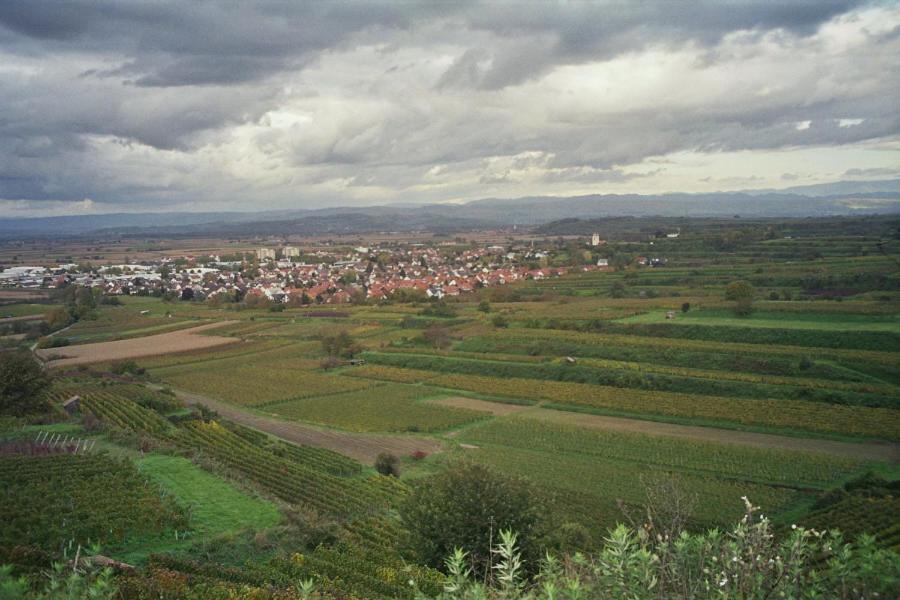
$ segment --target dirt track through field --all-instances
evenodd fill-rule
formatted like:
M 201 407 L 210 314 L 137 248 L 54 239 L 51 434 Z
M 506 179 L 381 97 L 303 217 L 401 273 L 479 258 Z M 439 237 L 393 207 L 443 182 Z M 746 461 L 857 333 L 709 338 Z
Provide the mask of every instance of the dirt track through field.
M 38 350 L 37 355 L 45 359 L 55 355 L 64 357 L 47 362 L 51 367 L 113 361 L 205 349 L 239 342 L 239 338 L 210 335 L 196 335 L 202 331 L 224 326 L 236 321 L 220 321 L 177 331 L 122 340 L 86 344 Z
M 201 395 L 181 390 L 175 390 L 176 395 L 188 404 L 202 404 L 217 412 L 222 416 L 238 423 L 294 443 L 324 448 L 334 451 L 369 465 L 373 464 L 379 453 L 386 452 L 393 453 L 399 457 L 408 456 L 418 451 L 431 454 L 443 451 L 442 443 L 435 439 L 407 436 L 353 434 L 310 426 L 295 422 L 289 422 L 274 418 L 267 417 L 231 404 Z
M 843 456 L 860 460 L 887 461 L 893 463 L 900 463 L 900 445 L 889 442 L 846 442 L 831 440 L 794 437 L 763 433 L 739 431 L 709 427 L 693 426 L 563 411 L 540 408 L 535 408 L 521 413 L 526 417 L 548 422 L 574 425 L 593 428 L 686 438 L 713 442 L 737 444 L 764 448 L 819 452 Z
M 432 403 L 455 408 L 459 408 L 483 412 L 487 412 L 495 416 L 502 416 L 519 412 L 534 407 L 527 405 L 519 405 L 488 401 L 459 396 L 440 398 L 429 402 Z

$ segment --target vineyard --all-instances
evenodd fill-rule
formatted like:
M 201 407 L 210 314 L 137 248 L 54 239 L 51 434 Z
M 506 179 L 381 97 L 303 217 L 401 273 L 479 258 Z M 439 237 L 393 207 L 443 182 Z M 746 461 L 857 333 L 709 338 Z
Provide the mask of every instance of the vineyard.
M 476 412 L 436 406 L 419 401 L 434 394 L 426 388 L 393 384 L 374 387 L 358 391 L 302 399 L 266 406 L 266 411 L 286 418 L 303 420 L 324 425 L 334 426 L 353 431 L 439 431 L 472 422 L 482 417 Z
M 128 397 L 126 390 L 108 389 L 93 389 L 87 388 L 80 391 L 80 400 L 83 410 L 92 414 L 102 421 L 117 428 L 161 436 L 166 436 L 172 432 L 172 426 L 168 421 L 152 410 L 145 408 Z
M 74 546 L 98 543 L 120 548 L 147 538 L 158 538 L 176 530 L 187 530 L 188 522 L 181 508 L 147 481 L 131 463 L 96 454 L 59 454 L 46 456 L 0 456 L 0 520 L 3 524 L 0 547 L 7 549 L 21 545 L 38 547 L 49 553 L 61 553 L 65 548 L 74 551 Z
M 856 494 L 826 508 L 812 512 L 802 519 L 804 526 L 826 530 L 840 524 L 840 529 L 850 540 L 864 533 L 874 534 L 878 543 L 895 551 L 900 550 L 900 499 L 894 496 L 878 497 L 869 497 Z
M 372 512 L 387 507 L 391 501 L 404 492 L 404 486 L 394 480 L 380 476 L 357 478 L 338 477 L 330 473 L 333 469 L 316 468 L 313 464 L 296 463 L 265 448 L 255 445 L 215 422 L 207 423 L 197 421 L 186 424 L 180 443 L 195 449 L 255 482 L 268 492 L 289 503 L 300 504 L 334 517 L 344 517 Z
M 842 433 L 896 439 L 898 428 L 898 415 L 895 409 L 865 408 L 786 400 L 749 400 L 634 390 L 563 382 L 508 378 L 504 379 L 467 375 L 443 375 L 429 380 L 428 384 L 444 388 L 468 391 L 500 397 L 521 398 L 545 402 L 550 406 L 562 409 L 594 409 L 612 414 L 640 415 L 645 414 L 700 420 L 722 424 L 730 423 L 833 433 Z
M 584 521 L 585 526 L 605 528 L 620 514 L 617 501 L 638 507 L 645 500 L 646 486 L 658 479 L 675 475 L 681 491 L 703 498 L 693 516 L 698 526 L 708 526 L 738 516 L 743 508 L 735 499 L 735 490 L 742 489 L 768 512 L 785 511 L 809 497 L 814 489 L 823 489 L 857 471 L 861 465 L 857 461 L 793 452 L 744 448 L 739 446 L 678 440 L 662 437 L 588 430 L 576 426 L 552 425 L 525 417 L 516 416 L 468 430 L 461 440 L 476 448 L 463 451 L 465 457 L 541 482 L 553 490 L 570 518 Z
M 33 574 L 97 542 L 110 557 L 138 567 L 116 576 L 122 597 L 298 598 L 310 581 L 321 599 L 432 597 L 440 593 L 448 579 L 417 553 L 407 509 L 459 464 L 482 466 L 529 481 L 548 534 L 541 541 L 550 552 L 595 549 L 618 522 L 644 519 L 653 494 L 679 505 L 689 531 L 726 527 L 743 517 L 745 496 L 786 536 L 794 525 L 843 530 L 849 540 L 868 532 L 879 548 L 900 549 L 897 458 L 900 438 L 900 338 L 896 310 L 900 281 L 878 238 L 852 228 L 848 234 L 722 242 L 716 224 L 692 225 L 688 219 L 676 240 L 632 232 L 626 242 L 595 248 L 569 238 L 535 240 L 547 256 L 534 263 L 569 268 L 568 274 L 485 286 L 439 302 L 411 294 L 410 300 L 355 298 L 352 303 L 264 308 L 238 302 L 210 303 L 127 296 L 69 330 L 75 342 L 146 336 L 203 322 L 211 325 L 196 337 L 223 335 L 228 345 L 46 370 L 52 377 L 43 414 L 0 420 L 0 557 Z M 738 278 L 756 287 L 752 310 L 740 316 L 724 290 Z M 579 271 L 584 254 L 617 260 L 618 269 Z M 432 251 L 452 255 L 470 251 L 467 243 L 435 241 Z M 511 237 L 502 246 L 529 253 L 533 248 Z M 637 263 L 636 256 L 667 258 L 655 268 Z
M 358 390 L 368 387 L 366 382 L 300 369 L 261 370 L 253 366 L 190 371 L 181 374 L 165 376 L 165 381 L 175 387 L 223 399 L 238 404 L 249 406 L 261 406 L 296 398 L 304 398 L 328 394 Z
M 671 392 L 752 398 L 770 398 L 803 399 L 809 401 L 875 407 L 886 407 L 894 404 L 894 397 L 888 394 L 867 393 L 841 390 L 830 387 L 807 387 L 768 384 L 761 381 L 752 382 L 703 377 L 683 371 L 679 373 L 648 372 L 633 368 L 624 368 L 614 363 L 593 364 L 589 362 L 575 365 L 557 362 L 536 364 L 532 361 L 505 361 L 497 357 L 486 359 L 482 358 L 434 356 L 397 352 L 369 352 L 364 355 L 368 361 L 395 367 L 499 377 L 529 378 Z

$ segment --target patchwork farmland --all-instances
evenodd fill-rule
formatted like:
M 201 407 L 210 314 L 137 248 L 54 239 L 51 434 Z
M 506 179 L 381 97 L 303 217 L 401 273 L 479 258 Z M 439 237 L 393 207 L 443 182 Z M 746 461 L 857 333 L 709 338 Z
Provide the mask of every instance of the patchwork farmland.
M 874 253 L 871 240 L 844 238 L 833 248 L 815 237 L 744 244 L 732 253 L 712 253 L 697 245 L 659 241 L 653 251 L 667 254 L 667 266 L 587 272 L 484 289 L 469 297 L 352 303 L 334 310 L 313 306 L 272 308 L 131 296 L 97 310 L 97 316 L 51 335 L 68 343 L 37 350 L 53 376 L 48 423 L 9 422 L 0 440 L 0 484 L 6 523 L 0 549 L 8 561 L 20 541 L 55 557 L 67 558 L 81 545 L 100 541 L 114 559 L 134 563 L 144 571 L 125 586 L 157 585 L 165 573 L 238 595 L 309 576 L 326 597 L 414 597 L 408 579 L 433 596 L 447 581 L 439 569 L 409 560 L 399 508 L 422 484 L 460 464 L 484 466 L 532 485 L 549 522 L 590 549 L 617 525 L 643 512 L 654 493 L 669 489 L 692 508 L 683 516 L 688 532 L 726 527 L 743 517 L 746 497 L 769 517 L 779 535 L 798 525 L 844 529 L 850 535 L 870 534 L 880 550 L 899 550 L 897 485 L 900 456 L 900 278 L 891 254 Z M 739 315 L 726 289 L 737 280 L 753 287 L 752 310 Z M 818 292 L 826 282 L 858 281 L 859 293 L 827 299 Z M 39 316 L 53 304 L 11 303 L 8 314 Z M 91 489 L 105 489 L 96 520 Z M 831 251 L 805 259 L 810 246 Z M 78 522 L 51 516 L 61 511 L 78 517 Z M 651 250 L 639 244 L 628 249 L 635 254 Z

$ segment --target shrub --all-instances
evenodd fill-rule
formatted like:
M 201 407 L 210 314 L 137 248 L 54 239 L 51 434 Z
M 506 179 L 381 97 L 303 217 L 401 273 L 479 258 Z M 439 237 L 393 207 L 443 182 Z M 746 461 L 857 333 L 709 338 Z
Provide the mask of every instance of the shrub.
M 408 543 L 410 551 L 424 564 L 436 568 L 444 567 L 444 558 L 459 547 L 467 553 L 478 576 L 482 577 L 489 568 L 491 543 L 501 529 L 512 529 L 523 533 L 522 551 L 531 565 L 536 565 L 540 550 L 539 541 L 542 537 L 542 510 L 531 485 L 521 479 L 513 478 L 491 470 L 482 465 L 457 463 L 439 474 L 419 483 L 401 505 L 399 509 L 402 521 L 409 534 Z
M 361 351 L 361 347 L 355 342 L 347 332 L 342 330 L 337 332 L 327 333 L 321 336 L 321 341 L 323 349 L 328 356 L 342 358 L 351 358 Z
M 334 356 L 330 356 L 323 359 L 320 363 L 320 367 L 324 370 L 330 370 L 341 366 L 341 360 Z
M 380 453 L 376 458 L 374 465 L 377 472 L 383 475 L 388 476 L 399 477 L 399 460 L 395 455 L 388 453 Z
M 53 348 L 64 347 L 70 345 L 70 339 L 63 337 L 42 337 L 38 342 L 37 347 L 42 349 L 49 348 Z
M 746 281 L 738 280 L 728 284 L 725 293 L 725 299 L 735 303 L 733 309 L 737 316 L 749 316 L 752 311 L 752 305 L 755 293 L 754 287 Z
M 449 554 L 444 564 L 449 576 L 442 599 L 548 600 L 561 597 L 609 599 L 618 598 L 836 598 L 843 599 L 897 597 L 900 592 L 900 555 L 890 550 L 879 549 L 871 536 L 861 536 L 855 544 L 846 543 L 839 531 L 821 532 L 796 526 L 783 540 L 776 537 L 768 520 L 758 515 L 748 501 L 746 516 L 728 532 L 715 530 L 696 534 L 682 533 L 676 540 L 658 535 L 643 527 L 631 529 L 621 524 L 610 532 L 602 547 L 590 556 L 577 556 L 564 560 L 548 555 L 541 563 L 538 576 L 529 581 L 524 570 L 524 540 L 509 530 L 499 532 L 499 540 L 491 549 L 495 569 L 486 577 L 473 571 L 467 564 L 473 557 L 460 546 Z M 562 595 L 559 590 L 577 590 L 577 595 Z
M 498 328 L 504 328 L 508 327 L 509 323 L 507 318 L 501 314 L 498 314 L 493 317 L 491 321 L 494 326 Z
M 444 349 L 450 346 L 451 342 L 450 332 L 448 328 L 437 324 L 433 324 L 428 326 L 423 332 L 422 337 L 425 342 L 437 349 Z
M 425 307 L 421 312 L 421 315 L 434 317 L 449 318 L 455 317 L 457 314 L 454 308 L 442 300 L 438 300 Z
M 130 374 L 135 375 L 142 375 L 147 371 L 132 360 L 125 360 L 113 364 L 110 368 L 112 373 L 120 375 Z
M 82 415 L 81 422 L 83 429 L 87 432 L 97 432 L 102 430 L 104 426 L 101 420 L 96 417 L 93 413 L 87 412 Z

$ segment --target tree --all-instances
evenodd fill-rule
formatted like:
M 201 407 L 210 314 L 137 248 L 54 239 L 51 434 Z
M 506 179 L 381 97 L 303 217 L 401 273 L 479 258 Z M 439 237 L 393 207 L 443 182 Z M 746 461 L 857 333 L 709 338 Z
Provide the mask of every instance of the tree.
M 45 393 L 50 384 L 50 379 L 42 367 L 30 352 L 24 351 L 13 351 L 0 354 L 0 413 L 17 416 L 38 413 L 48 408 Z
M 422 336 L 427 343 L 438 349 L 444 349 L 451 345 L 451 336 L 448 328 L 437 324 L 433 324 L 424 329 Z
M 686 313 L 690 311 L 691 306 L 689 302 L 684 302 L 681 307 L 681 312 Z
M 46 318 L 50 331 L 55 331 L 63 328 L 69 325 L 72 321 L 72 317 L 68 310 L 62 307 L 57 307 L 46 313 Z
M 379 453 L 374 464 L 376 471 L 382 475 L 387 476 L 399 477 L 399 459 L 394 455 L 390 453 Z
M 733 309 L 736 315 L 741 316 L 748 316 L 752 311 L 752 305 L 755 293 L 754 287 L 746 281 L 742 280 L 737 280 L 728 284 L 725 293 L 725 299 L 735 303 Z
M 494 327 L 500 328 L 504 328 L 508 327 L 509 323 L 508 319 L 504 315 L 500 314 L 496 314 L 491 320 Z
M 347 358 L 351 358 L 356 354 L 361 351 L 361 348 L 346 331 L 341 331 L 323 334 L 321 338 L 322 347 L 328 357 Z
M 522 552 L 528 565 L 536 566 L 540 555 L 540 541 L 543 536 L 542 510 L 530 484 L 523 480 L 503 475 L 478 464 L 456 463 L 444 471 L 419 483 L 403 502 L 399 510 L 402 521 L 409 534 L 409 548 L 421 562 L 435 568 L 445 567 L 444 559 L 459 548 L 468 553 L 477 574 L 482 575 L 489 570 L 491 544 L 496 541 L 500 530 L 507 529 L 519 532 L 523 541 Z

